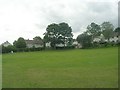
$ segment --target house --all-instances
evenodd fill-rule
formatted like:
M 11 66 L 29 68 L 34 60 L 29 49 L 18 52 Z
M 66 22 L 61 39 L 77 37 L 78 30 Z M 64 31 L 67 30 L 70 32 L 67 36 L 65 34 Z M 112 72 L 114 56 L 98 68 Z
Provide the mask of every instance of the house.
M 109 39 L 109 43 L 110 42 L 118 43 L 118 37 L 116 36 L 112 37 Z
M 47 48 L 51 48 L 51 42 L 46 42 L 46 44 L 45 44 Z M 61 44 L 55 44 L 56 47 L 64 47 L 64 44 L 60 43 Z
M 59 43 L 60 44 L 55 44 L 56 47 L 62 47 L 67 46 L 67 44 Z M 50 48 L 51 46 L 51 42 L 46 42 L 46 44 L 45 44 L 47 48 Z
M 101 41 L 102 40 L 98 37 L 97 37 L 93 39 L 93 42 L 97 42 L 97 43 Z
M 72 44 L 74 46 L 76 47 L 74 48 L 82 48 L 82 46 L 79 42 L 78 44 L 78 41 L 74 40 Z
M 109 40 L 109 42 L 115 43 L 119 43 L 120 41 L 120 37 L 118 33 L 114 32 L 113 35 Z
M 63 47 L 68 45 L 64 44 L 60 43 L 61 44 L 56 44 L 56 47 Z
M 44 45 L 48 48 L 52 47 L 51 46 L 51 42 L 48 42 Z
M 73 45 L 78 45 L 78 43 L 75 39 L 72 44 Z
M 29 40 L 30 39 L 26 40 L 25 39 L 26 45 L 27 48 L 31 48 L 35 47 L 36 48 L 40 48 L 44 47 L 44 44 L 42 40 L 37 39 Z
M 96 37 L 96 38 L 93 39 L 93 44 L 94 42 L 99 43 L 99 42 L 102 43 L 100 42 L 105 42 L 109 43 L 108 42 L 113 43 L 117 44 L 115 43 L 120 43 L 120 36 L 118 34 L 114 33 L 113 36 L 108 39 L 105 39 L 104 35 L 102 33 L 101 35 Z
M 92 43 L 108 43 L 109 41 L 109 39 L 105 39 L 104 35 L 102 33 L 101 35 L 94 38 Z
M 102 41 L 103 42 L 108 42 L 107 38 L 106 40 L 103 34 L 100 34 L 102 35 L 95 37 L 93 40 L 93 44 L 94 42 L 98 43 Z
M 82 48 L 82 45 L 75 40 L 74 40 L 71 46 L 75 46 L 75 48 Z M 60 43 L 59 44 L 55 44 L 56 47 L 60 47 L 60 48 L 68 46 L 70 45 L 67 45 L 67 42 L 66 44 Z M 48 42 L 45 44 L 47 48 L 50 48 L 51 46 L 51 42 Z
M 13 45 L 7 41 L 1 44 L 5 47 L 9 47 L 7 46 Z

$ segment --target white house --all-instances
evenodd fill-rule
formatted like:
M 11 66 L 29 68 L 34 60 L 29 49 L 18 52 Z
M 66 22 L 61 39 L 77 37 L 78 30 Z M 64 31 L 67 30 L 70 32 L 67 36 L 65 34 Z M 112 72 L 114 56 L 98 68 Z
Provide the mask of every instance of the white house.
M 45 44 L 47 48 L 50 48 L 51 46 L 51 42 L 48 42 Z
M 9 45 L 13 45 L 7 41 L 1 44 L 5 47 L 8 47 Z
M 96 38 L 95 39 L 94 37 L 93 42 L 100 42 L 102 40 L 98 37 Z
M 62 47 L 67 46 L 65 43 L 65 45 L 61 43 L 60 44 L 56 44 L 56 47 Z
M 35 47 L 36 48 L 40 48 L 44 47 L 44 44 L 42 40 L 34 39 L 35 40 L 31 40 L 27 39 L 29 40 L 25 40 L 27 48 L 31 48 Z
M 102 33 L 101 35 L 94 38 L 93 41 L 93 42 L 97 42 L 97 43 L 103 40 L 104 42 L 104 35 Z
M 104 35 L 102 33 L 101 35 L 96 37 L 96 38 L 93 39 L 93 43 L 96 42 L 98 43 L 102 41 L 103 42 L 108 42 L 108 39 L 105 39 Z
M 67 44 L 59 43 L 60 44 L 55 44 L 56 47 L 62 47 L 67 46 Z M 50 48 L 51 46 L 51 42 L 48 42 L 45 44 L 47 48 Z
M 78 41 L 74 40 L 72 44 L 74 46 L 76 47 L 74 48 L 82 48 L 82 46 L 79 42 L 78 44 Z
M 50 48 L 51 46 L 51 42 L 48 42 L 45 44 L 47 48 Z M 64 47 L 64 44 L 60 43 L 61 44 L 55 44 L 56 47 Z M 67 46 L 66 43 L 65 46 Z
M 74 45 L 78 45 L 78 43 L 79 42 L 75 41 L 71 44 Z
M 82 48 L 82 45 L 75 40 L 72 44 L 74 46 L 76 47 L 74 48 Z M 60 43 L 59 44 L 55 44 L 56 47 L 61 47 L 68 46 L 66 42 L 66 44 Z M 50 48 L 51 46 L 51 42 L 48 42 L 45 44 L 47 48 Z
M 111 37 L 109 40 L 109 42 L 113 42 L 117 43 L 118 41 L 118 37 L 114 36 L 115 37 Z

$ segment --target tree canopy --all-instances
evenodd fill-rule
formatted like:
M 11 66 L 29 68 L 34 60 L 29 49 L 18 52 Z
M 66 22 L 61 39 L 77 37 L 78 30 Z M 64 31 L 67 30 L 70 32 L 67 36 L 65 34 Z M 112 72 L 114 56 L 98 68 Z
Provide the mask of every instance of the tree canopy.
M 116 32 L 120 37 L 120 27 L 117 27 L 114 32 Z
M 92 24 L 91 22 L 91 24 L 87 26 L 87 30 L 86 33 L 93 36 L 93 38 L 100 35 L 101 34 L 101 30 L 100 25 L 97 24 L 93 22 Z
M 112 24 L 109 22 L 104 22 L 101 24 L 101 28 L 102 32 L 106 39 L 110 39 L 108 38 L 112 37 L 114 28 L 113 24 Z
M 18 37 L 18 40 L 13 42 L 13 45 L 17 48 L 26 48 L 26 43 L 24 39 L 25 38 L 20 37 L 19 39 Z
M 82 44 L 82 46 L 83 48 L 87 48 L 91 46 L 92 38 L 92 36 L 87 34 L 86 31 L 85 33 L 78 35 L 77 39 L 78 43 Z
M 43 35 L 45 35 L 44 38 L 45 42 L 51 42 L 51 46 L 54 47 L 55 47 L 56 44 L 60 44 L 61 43 L 65 45 L 65 44 L 69 44 L 70 45 L 72 41 L 73 34 L 72 33 L 72 29 L 68 24 L 63 22 L 64 23 L 55 24 L 55 23 L 48 25 L 47 30 L 46 28 L 46 33 Z

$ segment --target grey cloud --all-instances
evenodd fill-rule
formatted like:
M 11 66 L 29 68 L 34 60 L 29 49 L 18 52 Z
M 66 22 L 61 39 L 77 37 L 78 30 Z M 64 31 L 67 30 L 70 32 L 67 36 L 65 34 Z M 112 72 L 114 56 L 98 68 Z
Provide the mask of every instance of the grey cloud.
M 13 16 L 15 15 L 14 11 L 15 9 L 18 13 L 18 17 L 22 17 L 21 18 L 21 22 L 17 22 L 16 20 L 13 20 L 17 23 L 12 22 L 13 24 L 10 24 L 12 28 L 8 28 L 10 32 L 15 32 L 15 35 L 11 35 L 14 37 L 10 38 L 14 40 L 17 39 L 16 34 L 21 35 L 24 37 L 30 37 L 30 38 L 36 35 L 37 32 L 37 36 L 40 32 L 40 37 L 45 32 L 47 25 L 51 24 L 52 23 L 56 23 L 65 22 L 69 24 L 72 28 L 73 29 L 73 33 L 80 33 L 86 30 L 87 25 L 88 25 L 92 22 L 94 22 L 98 24 L 100 24 L 105 21 L 109 21 L 115 25 L 116 28 L 117 26 L 117 18 L 118 20 L 117 13 L 117 3 L 109 2 L 93 2 L 92 0 L 90 1 L 84 0 L 86 1 L 80 0 L 10 0 L 5 0 L 0 2 L 0 14 L 7 14 L 2 11 L 7 10 L 12 10 Z M 21 33 L 19 34 L 17 30 L 21 30 Z M 6 34 L 6 36 L 0 36 L 6 38 L 7 34 L 4 32 L 2 32 Z M 2 25 L 4 23 L 0 21 L 0 25 Z M 19 11 L 21 15 L 22 16 L 19 16 Z M 30 32 L 28 36 L 27 33 L 27 32 Z M 16 25 L 18 23 L 22 25 Z M 33 31 L 36 33 L 31 33 Z M 24 21 L 25 22 L 22 22 L 22 19 Z M 1 9 L 2 7 L 4 10 Z M 25 31 L 26 33 L 22 32 Z M 23 18 L 24 16 L 24 20 L 22 18 Z M 7 22 L 11 22 L 11 21 L 9 21 Z M 5 21 L 4 24 L 6 24 Z M 13 25 L 15 24 L 16 26 Z M 5 16 L 4 18 L 6 18 Z M 5 27 L 4 29 L 6 29 Z M 9 9 L 10 8 L 12 9 Z
M 107 12 L 112 9 L 111 4 L 111 2 L 90 2 L 88 3 L 87 4 L 88 8 L 92 11 L 94 12 L 103 13 L 107 11 Z

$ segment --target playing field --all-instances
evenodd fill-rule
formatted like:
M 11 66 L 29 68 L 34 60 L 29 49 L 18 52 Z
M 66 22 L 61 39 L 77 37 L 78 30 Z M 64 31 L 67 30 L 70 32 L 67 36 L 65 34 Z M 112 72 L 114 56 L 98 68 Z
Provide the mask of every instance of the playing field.
M 92 49 L 87 49 L 67 50 L 48 51 L 32 52 L 17 53 L 11 54 L 4 54 L 3 57 L 3 84 L 3 88 L 57 88 L 61 87 L 66 88 L 103 88 L 101 87 L 110 88 L 114 88 L 118 87 L 118 50 L 117 46 L 112 48 L 108 48 Z

